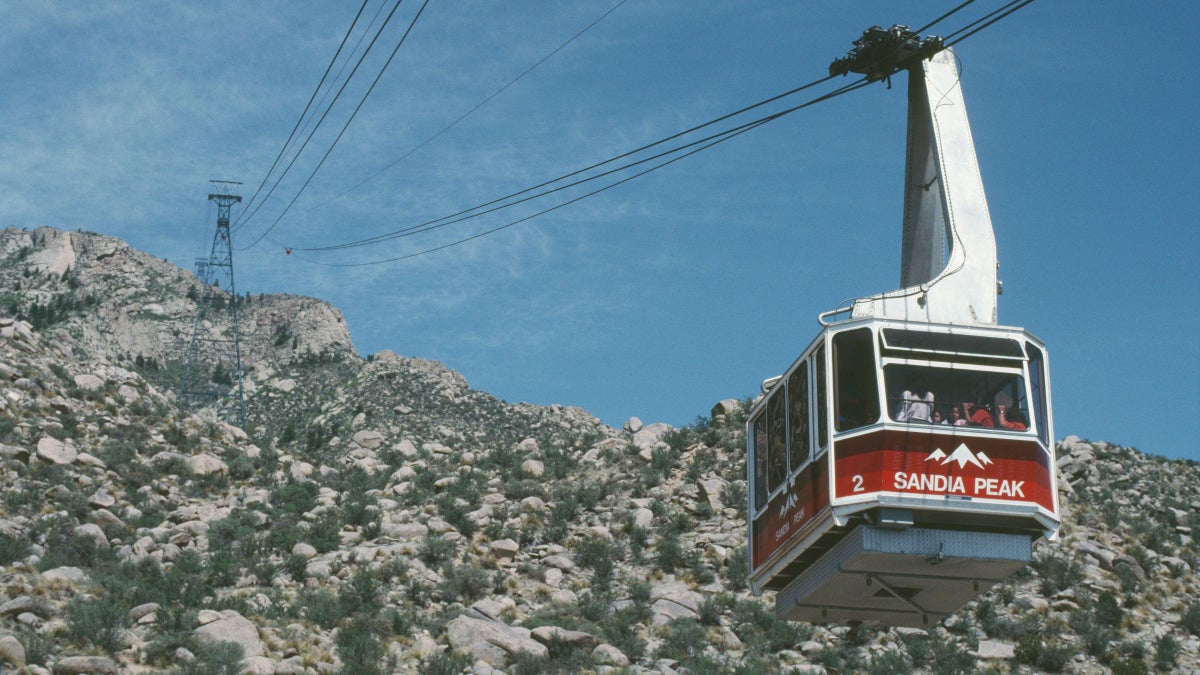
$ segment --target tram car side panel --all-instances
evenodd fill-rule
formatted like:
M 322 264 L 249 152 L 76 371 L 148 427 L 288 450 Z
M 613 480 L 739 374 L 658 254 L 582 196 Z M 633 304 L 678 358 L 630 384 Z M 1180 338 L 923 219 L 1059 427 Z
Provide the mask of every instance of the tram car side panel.
M 1053 474 L 1049 456 L 1034 439 L 1019 439 L 973 435 L 966 433 L 924 431 L 913 428 L 905 430 L 883 429 L 835 441 L 834 452 L 835 460 L 834 505 L 877 500 L 882 495 L 904 496 L 911 495 L 942 497 L 947 500 L 945 509 L 986 508 L 969 502 L 1041 507 L 1047 514 L 1055 514 Z

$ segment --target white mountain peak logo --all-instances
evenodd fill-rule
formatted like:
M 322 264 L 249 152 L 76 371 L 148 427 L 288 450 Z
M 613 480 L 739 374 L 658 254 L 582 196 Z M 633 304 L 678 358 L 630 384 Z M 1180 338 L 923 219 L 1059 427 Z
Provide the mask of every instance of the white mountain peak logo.
M 953 462 L 957 462 L 960 468 L 964 468 L 966 464 L 970 463 L 982 469 L 994 462 L 982 451 L 975 453 L 970 450 L 965 443 L 962 443 L 949 455 L 939 448 L 935 449 L 926 459 L 926 461 L 937 460 L 942 466 Z
M 797 495 L 793 493 L 789 493 L 785 502 L 781 507 L 779 513 L 779 517 L 785 516 L 789 511 L 797 506 L 799 501 Z

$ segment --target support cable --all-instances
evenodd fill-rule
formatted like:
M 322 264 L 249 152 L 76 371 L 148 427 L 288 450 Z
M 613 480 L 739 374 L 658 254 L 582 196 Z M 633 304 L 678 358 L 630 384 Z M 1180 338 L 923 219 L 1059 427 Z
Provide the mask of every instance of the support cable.
M 313 252 L 355 247 L 390 239 L 402 234 L 466 215 L 474 211 L 478 211 L 604 166 L 647 150 L 779 100 L 833 79 L 833 75 L 822 78 L 740 109 L 607 159 L 493 200 L 435 219 L 405 228 L 359 240 L 321 247 L 289 247 L 294 251 L 308 251 Z
M 377 75 L 344 125 L 330 146 L 316 166 L 284 209 L 270 226 L 250 244 L 241 250 L 246 250 L 252 248 L 260 242 L 282 219 L 296 202 L 315 176 L 334 149 L 378 83 L 419 19 L 430 0 L 424 0 L 421 6 Z
M 384 259 L 354 263 L 327 263 L 296 255 L 294 251 L 307 249 L 290 248 L 288 253 L 308 263 L 332 267 L 358 267 L 389 263 L 413 258 L 442 250 L 493 234 L 596 195 L 662 168 L 799 110 L 871 84 L 865 77 L 839 89 L 801 104 L 717 134 L 688 145 L 709 142 L 677 156 L 589 192 L 530 215 L 458 240 L 405 255 Z M 661 157 L 678 151 L 678 148 L 656 156 Z M 649 160 L 642 160 L 638 164 Z
M 447 132 L 512 86 L 610 15 L 624 4 L 628 0 L 620 0 L 600 16 L 529 67 L 517 76 L 437 132 L 409 150 L 394 161 L 360 182 L 316 207 L 321 208 L 337 200 L 342 198 L 383 174 Z
M 403 1 L 397 0 L 391 11 L 370 42 L 351 71 L 317 122 L 313 127 L 298 151 L 275 181 L 265 197 L 258 204 L 250 214 L 238 225 L 237 229 L 245 227 L 275 190 L 290 170 L 324 121 L 350 82 Z
M 634 162 L 506 204 L 502 203 L 514 198 L 603 166 L 667 142 L 832 79 L 833 74 L 744 108 L 587 167 L 494 200 L 433 220 L 368 238 L 323 247 L 284 247 L 289 256 L 296 251 L 310 252 L 329 251 L 358 247 L 425 232 L 522 203 L 692 148 L 691 150 L 587 193 L 530 215 L 461 239 L 398 257 L 354 263 L 327 263 L 296 255 L 297 259 L 314 264 L 333 267 L 355 267 L 395 262 L 435 252 L 489 235 L 559 209 L 640 177 L 801 109 L 866 86 L 874 81 L 866 77 L 807 102 Z M 947 37 L 962 36 L 946 45 L 956 44 L 1030 4 L 1034 0 L 1015 0 L 952 33 Z M 973 2 L 969 0 L 926 25 L 932 26 Z
M 242 210 L 234 224 L 235 229 L 241 220 L 241 215 L 246 213 L 260 193 L 270 176 L 277 166 L 302 123 L 347 42 L 369 1 L 364 0 L 345 35 L 302 112 L 270 168 L 255 191 Z

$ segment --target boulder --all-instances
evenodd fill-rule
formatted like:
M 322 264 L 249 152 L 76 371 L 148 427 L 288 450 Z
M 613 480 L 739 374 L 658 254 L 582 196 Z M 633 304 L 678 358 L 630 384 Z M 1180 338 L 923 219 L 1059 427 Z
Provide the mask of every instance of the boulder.
M 446 629 L 448 642 L 453 649 L 496 667 L 504 667 L 510 654 L 528 654 L 538 658 L 546 658 L 549 654 L 547 647 L 532 638 L 530 630 L 465 615 L 461 615 L 450 622 Z
M 540 477 L 544 474 L 544 464 L 542 461 L 530 458 L 523 461 L 520 467 L 522 474 L 535 478 Z
M 372 430 L 364 430 L 356 432 L 352 435 L 351 440 L 357 445 L 368 450 L 375 450 L 382 446 L 385 440 L 385 436 L 381 432 Z
M 104 387 L 104 380 L 93 374 L 81 374 L 74 376 L 73 380 L 76 386 L 82 389 L 90 391 L 97 391 Z
M 72 444 L 66 443 L 52 437 L 47 436 L 39 440 L 37 447 L 37 456 L 42 459 L 46 460 L 59 465 L 67 465 L 72 463 L 78 458 L 78 453 Z
M 222 476 L 228 474 L 228 465 L 221 459 L 211 454 L 205 453 L 187 457 L 188 464 L 196 475 L 201 476 L 206 476 L 213 475 Z
M 247 619 L 235 611 L 227 610 L 221 613 L 221 618 L 205 624 L 196 629 L 194 633 L 198 639 L 204 642 L 213 642 L 224 641 L 233 642 L 242 646 L 244 659 L 264 655 L 265 649 L 263 642 L 259 637 L 257 627 Z
M 55 664 L 53 670 L 54 675 L 106 675 L 110 674 L 115 675 L 119 672 L 117 663 L 113 659 L 102 656 L 70 656 L 59 659 Z
M 0 638 L 0 664 L 7 664 L 15 667 L 20 668 L 26 665 L 26 653 L 23 644 L 15 637 L 11 635 L 5 635 Z

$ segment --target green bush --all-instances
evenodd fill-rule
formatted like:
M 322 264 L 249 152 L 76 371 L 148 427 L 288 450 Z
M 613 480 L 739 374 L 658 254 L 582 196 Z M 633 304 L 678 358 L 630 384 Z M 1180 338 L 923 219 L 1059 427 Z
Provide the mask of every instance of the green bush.
M 661 570 L 668 573 L 686 564 L 682 543 L 678 535 L 672 531 L 664 534 L 659 538 L 655 548 L 656 555 L 655 564 Z
M 1192 602 L 1186 608 L 1181 617 L 1180 626 L 1195 636 L 1200 636 L 1200 602 Z
M 429 568 L 438 568 L 453 560 L 456 548 L 454 542 L 430 531 L 426 535 L 418 552 L 418 556 Z
M 321 589 L 307 589 L 302 591 L 297 599 L 297 604 L 304 609 L 304 618 L 326 629 L 333 629 L 344 617 L 344 606 L 339 602 L 339 598 L 331 592 Z
M 67 629 L 72 638 L 77 642 L 83 644 L 89 643 L 109 654 L 114 654 L 124 648 L 122 643 L 126 630 L 125 622 L 128 608 L 113 598 L 105 597 L 77 597 L 67 604 Z
M 681 661 L 686 668 L 688 661 L 701 655 L 708 642 L 708 629 L 693 619 L 678 618 L 670 621 L 664 626 L 661 644 L 656 654 L 657 658 L 665 658 Z
M 1155 668 L 1161 671 L 1168 672 L 1174 670 L 1177 664 L 1177 660 L 1181 650 L 1180 642 L 1170 633 L 1166 633 L 1157 639 L 1155 646 Z
M 176 675 L 239 675 L 242 671 L 243 647 L 239 644 L 227 641 L 209 642 L 201 642 L 197 640 L 189 643 L 188 648 L 197 658 L 179 665 L 172 673 Z
M 340 629 L 336 639 L 338 653 L 343 665 L 341 672 L 350 675 L 372 675 L 384 672 L 381 666 L 381 661 L 386 653 L 386 649 L 376 633 L 371 621 L 368 617 L 361 616 L 355 618 L 347 625 Z
M 1048 672 L 1061 672 L 1072 661 L 1075 650 L 1056 639 L 1044 639 L 1040 633 L 1030 631 L 1020 638 L 1015 647 L 1015 656 L 1020 663 L 1035 667 Z
M 27 556 L 31 547 L 31 542 L 26 538 L 22 536 L 11 536 L 0 531 L 0 565 L 8 565 Z

